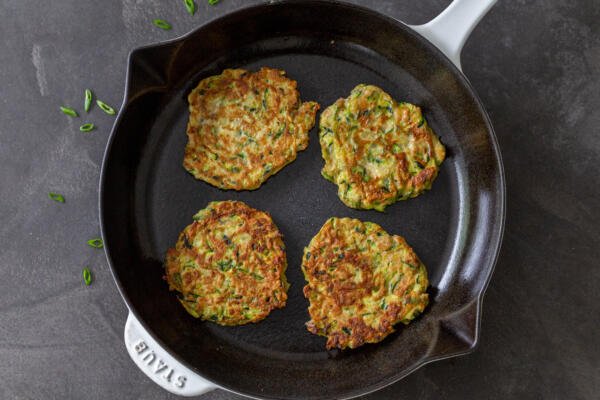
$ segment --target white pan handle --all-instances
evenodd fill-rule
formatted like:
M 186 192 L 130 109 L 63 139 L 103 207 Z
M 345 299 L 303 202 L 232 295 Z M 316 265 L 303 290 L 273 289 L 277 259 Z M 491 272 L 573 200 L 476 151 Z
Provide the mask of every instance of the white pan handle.
M 196 374 L 176 360 L 165 351 L 161 347 L 146 331 L 130 311 L 125 326 L 124 339 L 127 350 L 130 356 L 140 370 L 161 387 L 172 393 L 183 396 L 196 396 L 214 390 L 217 386 Z
M 498 0 L 454 0 L 444 11 L 428 23 L 421 25 L 408 25 L 413 29 L 426 38 L 437 47 L 461 70 L 460 55 L 464 44 L 473 29 L 496 2 Z

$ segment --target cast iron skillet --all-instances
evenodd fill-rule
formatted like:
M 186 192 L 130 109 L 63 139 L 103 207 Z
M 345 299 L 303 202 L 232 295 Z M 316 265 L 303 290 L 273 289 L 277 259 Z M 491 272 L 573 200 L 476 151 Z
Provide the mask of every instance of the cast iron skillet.
M 486 112 L 465 77 L 436 47 L 402 23 L 361 7 L 321 1 L 294 1 L 255 6 L 224 16 L 175 41 L 136 50 L 130 55 L 126 94 L 123 107 L 113 129 L 103 163 L 100 191 L 101 228 L 109 263 L 121 293 L 131 312 L 125 339 L 135 362 L 154 380 L 174 392 L 190 395 L 218 387 L 257 398 L 298 399 L 348 398 L 366 393 L 394 382 L 429 361 L 471 352 L 478 340 L 482 296 L 490 278 L 501 241 L 504 215 L 504 178 L 498 147 Z M 186 139 L 185 129 L 188 116 L 186 95 L 203 78 L 235 66 L 254 70 L 264 65 L 282 69 L 297 82 L 303 100 L 317 100 L 324 109 L 359 83 L 377 84 L 396 98 L 423 106 L 425 117 L 447 147 L 448 156 L 431 191 L 419 197 L 390 206 L 385 213 L 349 209 L 337 198 L 335 186 L 319 176 L 322 165 L 317 129 L 311 130 L 309 147 L 293 162 L 255 191 L 222 191 L 195 179 L 181 167 Z M 348 351 L 325 351 L 325 339 L 309 334 L 304 325 L 309 318 L 302 290 L 304 282 L 300 268 L 302 249 L 330 216 L 352 217 L 381 224 L 388 232 L 404 236 L 429 268 L 431 302 L 424 314 L 407 327 L 401 326 L 382 343 Z M 258 209 L 268 211 L 284 235 L 289 265 L 287 274 L 290 284 L 288 305 L 259 323 L 240 327 L 222 327 L 195 319 L 185 312 L 163 279 L 163 256 L 195 213 L 211 200 L 239 199 Z M 474 0 L 461 0 L 455 7 L 465 7 Z M 490 6 L 494 2 L 475 0 Z

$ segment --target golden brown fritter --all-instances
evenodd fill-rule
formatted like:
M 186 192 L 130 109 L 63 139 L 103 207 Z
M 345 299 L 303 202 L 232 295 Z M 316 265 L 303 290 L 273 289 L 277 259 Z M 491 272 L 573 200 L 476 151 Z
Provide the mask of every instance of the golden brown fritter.
M 296 158 L 297 152 L 306 149 L 309 139 L 308 131 L 314 126 L 316 113 L 320 105 L 314 102 L 301 102 L 296 81 L 287 78 L 284 71 L 263 67 L 259 72 L 250 72 L 240 69 L 225 69 L 222 74 L 209 77 L 201 81 L 188 97 L 190 116 L 187 129 L 188 142 L 185 149 L 184 168 L 197 178 L 223 189 L 253 190 Z
M 401 236 L 389 235 L 378 224 L 347 218 L 330 218 L 304 250 L 302 269 L 308 283 L 304 288 L 304 295 L 310 301 L 309 312 L 311 319 L 307 324 L 307 329 L 312 333 L 327 337 L 326 348 L 355 348 L 364 344 L 378 342 L 394 331 L 393 326 L 399 322 L 407 324 L 425 309 L 428 303 L 427 288 L 429 284 L 425 267 L 411 248 Z
M 180 292 L 179 300 L 191 315 L 223 325 L 239 325 L 262 320 L 274 309 L 284 307 L 286 303 L 288 285 L 285 274 L 287 264 L 284 244 L 280 233 L 268 213 L 254 209 L 239 201 L 210 202 L 207 207 L 196 214 L 193 223 L 185 228 L 180 235 L 175 247 L 168 250 L 165 263 L 166 279 L 171 290 Z
M 376 86 L 360 84 L 353 89 L 348 98 L 340 99 L 323 111 L 320 120 L 320 143 L 325 164 L 321 172 L 325 178 L 338 185 L 338 196 L 349 207 L 361 209 L 375 209 L 381 212 L 389 205 L 399 200 L 403 200 L 417 196 L 430 187 L 438 173 L 439 167 L 445 157 L 445 148 L 426 122 L 419 107 L 408 103 L 394 101 L 386 92 Z

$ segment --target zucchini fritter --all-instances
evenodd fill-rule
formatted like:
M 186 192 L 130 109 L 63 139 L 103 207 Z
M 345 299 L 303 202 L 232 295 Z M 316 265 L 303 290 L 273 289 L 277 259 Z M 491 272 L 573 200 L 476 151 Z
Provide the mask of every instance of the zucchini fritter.
M 425 267 L 411 248 L 402 237 L 388 234 L 378 224 L 347 218 L 329 218 L 304 251 L 302 270 L 308 283 L 304 288 L 304 295 L 310 301 L 309 312 L 311 319 L 306 325 L 308 330 L 312 333 L 327 337 L 326 348 L 355 348 L 364 344 L 378 342 L 394 331 L 393 325 L 399 322 L 407 324 L 425 309 L 428 303 L 427 288 L 429 284 Z
M 338 196 L 349 207 L 361 209 L 375 209 L 381 212 L 389 205 L 399 200 L 403 200 L 417 196 L 430 187 L 438 172 L 439 166 L 445 158 L 445 148 L 426 122 L 419 107 L 408 103 L 394 101 L 386 92 L 376 86 L 360 84 L 353 89 L 349 97 L 340 99 L 323 111 L 320 120 L 320 144 L 325 164 L 321 172 L 325 178 L 338 185 Z
M 205 78 L 188 96 L 190 117 L 187 128 L 188 141 L 183 162 L 184 168 L 196 177 L 222 189 L 249 190 L 256 189 L 265 181 L 295 159 L 297 152 L 306 149 L 309 139 L 308 131 L 315 125 L 315 116 L 319 106 L 316 102 L 301 102 L 296 81 L 287 78 L 284 71 L 263 67 L 259 72 L 249 72 L 242 69 L 225 69 L 222 74 Z
M 185 228 L 180 235 L 175 247 L 168 250 L 165 263 L 166 279 L 171 290 L 179 291 L 179 300 L 189 313 L 195 317 L 214 322 L 221 325 L 239 325 L 262 320 L 274 309 L 284 307 L 286 303 L 288 285 L 285 274 L 287 263 L 285 249 L 281 234 L 268 213 L 254 209 L 239 201 L 210 202 L 207 207 L 194 215 L 194 222 Z

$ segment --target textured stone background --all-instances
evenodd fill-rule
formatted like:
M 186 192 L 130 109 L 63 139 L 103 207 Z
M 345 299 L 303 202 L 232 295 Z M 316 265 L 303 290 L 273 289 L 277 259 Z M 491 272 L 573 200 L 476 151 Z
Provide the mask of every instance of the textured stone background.
M 98 235 L 97 190 L 101 158 L 113 118 L 94 112 L 99 129 L 90 135 L 79 134 L 78 123 L 56 112 L 60 104 L 71 104 L 81 109 L 82 88 L 90 87 L 109 104 L 119 105 L 122 99 L 127 53 L 135 47 L 175 37 L 216 16 L 259 1 L 225 0 L 214 8 L 200 0 L 196 17 L 187 16 L 179 0 L 59 1 L 5 0 L 0 2 L 0 273 L 0 399 L 175 399 L 145 377 L 128 358 L 121 338 L 127 311 L 113 282 L 102 251 L 87 247 L 84 240 Z M 600 111 L 600 2 L 596 0 L 501 0 L 473 33 L 463 52 L 463 67 L 490 113 L 503 152 L 508 184 L 508 216 L 503 250 L 485 300 L 481 345 L 473 355 L 428 365 L 402 381 L 364 399 L 597 399 L 600 392 L 600 261 Z M 426 22 L 450 2 L 446 0 L 367 0 L 355 1 L 412 24 Z M 83 286 L 80 273 L 85 264 L 92 267 L 96 279 L 92 287 Z M 156 17 L 173 22 L 172 32 L 159 31 L 149 22 Z M 50 189 L 66 194 L 67 204 L 59 206 L 46 198 Z M 235 395 L 218 391 L 205 395 L 203 399 L 238 399 Z

